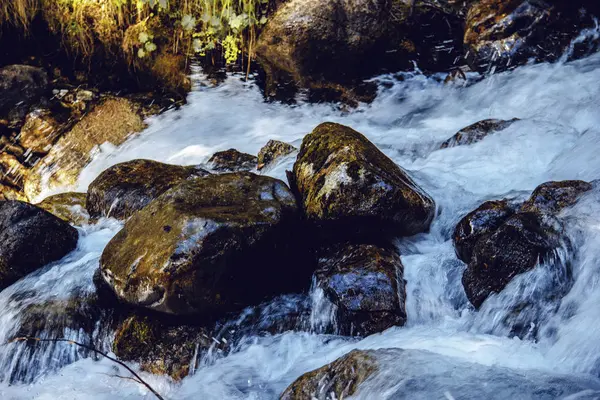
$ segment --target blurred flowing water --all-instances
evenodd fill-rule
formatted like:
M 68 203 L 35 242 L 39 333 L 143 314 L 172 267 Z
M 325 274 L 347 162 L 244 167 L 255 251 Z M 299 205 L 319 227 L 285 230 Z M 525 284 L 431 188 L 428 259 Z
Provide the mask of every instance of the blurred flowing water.
M 264 102 L 258 87 L 234 75 L 215 88 L 199 70 L 195 75 L 195 88 L 184 107 L 150 119 L 146 131 L 117 148 L 102 146 L 73 189 L 82 190 L 106 167 L 138 157 L 185 165 L 204 163 L 214 151 L 232 148 L 255 154 L 271 138 L 299 145 L 303 137 L 323 121 L 341 122 L 363 133 L 397 163 L 409 171 L 415 179 L 437 202 L 438 213 L 429 233 L 399 240 L 407 283 L 407 325 L 359 340 L 331 335 L 332 308 L 315 289 L 309 295 L 283 296 L 257 309 L 248 310 L 222 328 L 234 330 L 244 319 L 255 318 L 257 331 L 290 309 L 299 315 L 294 331 L 270 335 L 242 329 L 233 350 L 225 358 L 216 352 L 201 355 L 195 373 L 179 383 L 147 374 L 142 375 L 168 399 L 274 399 L 298 376 L 334 360 L 352 349 L 390 349 L 382 353 L 380 373 L 357 394 L 358 398 L 464 399 L 469 398 L 600 398 L 600 192 L 594 191 L 562 215 L 572 246 L 558 250 L 552 267 L 543 264 L 513 280 L 503 293 L 490 297 L 479 312 L 472 311 L 460 282 L 465 265 L 455 257 L 450 235 L 459 219 L 485 200 L 507 197 L 518 199 L 527 197 L 537 185 L 552 180 L 600 178 L 600 54 L 576 61 L 526 66 L 465 84 L 444 85 L 440 76 L 426 77 L 417 73 L 378 76 L 379 93 L 374 103 L 346 111 L 332 104 L 309 104 L 300 100 L 294 105 Z M 0 347 L 0 399 L 149 399 L 153 396 L 133 382 L 115 377 L 126 373 L 111 363 L 65 345 L 29 347 L 21 343 Z M 6 342 L 16 335 L 27 307 L 65 301 L 94 290 L 91 279 L 104 246 L 122 225 L 106 219 L 97 225 L 82 227 L 79 248 L 62 260 L 33 274 L 0 293 L 0 342 Z M 438 150 L 441 143 L 465 126 L 486 118 L 514 119 L 521 120 L 473 145 Z M 82 331 L 45 332 L 90 342 L 110 351 L 111 334 L 93 327 Z M 283 179 L 295 160 L 293 155 L 265 173 Z M 513 308 L 527 298 L 536 300 L 536 306 L 523 311 L 525 322 L 514 316 Z M 573 276 L 572 285 L 562 287 L 567 264 Z M 560 302 L 548 294 L 558 289 L 568 293 Z M 510 324 L 521 324 L 521 339 L 515 336 Z

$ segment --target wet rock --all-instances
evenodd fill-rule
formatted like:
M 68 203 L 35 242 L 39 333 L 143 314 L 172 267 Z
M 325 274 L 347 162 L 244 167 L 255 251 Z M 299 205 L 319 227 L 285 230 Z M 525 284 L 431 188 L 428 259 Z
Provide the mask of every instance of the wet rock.
M 269 20 L 257 43 L 257 55 L 267 69 L 285 72 L 303 86 L 310 86 L 309 82 L 323 82 L 348 83 L 380 72 L 414 68 L 413 59 L 423 69 L 441 71 L 451 67 L 461 52 L 463 31 L 461 19 L 453 8 L 442 2 L 420 1 L 345 1 L 333 2 L 327 1 L 291 0 L 282 5 Z
M 393 326 L 402 326 L 406 321 L 405 301 L 406 297 L 405 282 L 403 278 L 404 269 L 398 251 L 391 245 L 384 246 L 365 244 L 344 244 L 330 247 L 321 251 L 315 276 L 317 284 L 324 290 L 326 296 L 337 308 L 336 319 L 338 334 L 358 336 L 364 336 L 383 331 Z
M 212 314 L 259 303 L 265 296 L 297 290 L 305 281 L 297 278 L 298 273 L 304 276 L 306 265 L 295 265 L 298 254 L 291 249 L 296 241 L 291 232 L 296 229 L 297 209 L 294 197 L 284 183 L 273 178 L 241 172 L 229 174 L 215 175 L 186 181 L 166 192 L 130 218 L 123 228 L 105 248 L 100 261 L 102 277 L 120 299 L 130 304 L 166 313 L 181 315 L 194 313 Z
M 34 168 L 25 183 L 25 192 L 29 199 L 33 199 L 41 192 L 42 180 L 44 180 L 46 187 L 50 189 L 75 185 L 81 171 L 90 161 L 93 155 L 92 151 L 98 146 L 105 143 L 116 145 L 122 144 L 132 133 L 139 132 L 145 127 L 137 105 L 126 99 L 109 97 L 82 118 L 70 131 L 63 135 L 50 151 Z
M 59 260 L 75 248 L 78 240 L 78 232 L 67 223 L 47 212 L 33 205 L 17 201 L 2 201 L 0 205 L 0 289 L 5 288 L 24 276 L 51 262 Z
M 9 200 L 13 200 L 26 201 L 27 199 L 25 195 L 20 190 L 16 189 L 13 187 L 1 184 L 0 185 L 0 201 Z
M 207 176 L 208 172 L 200 168 L 192 166 L 186 167 L 166 164 L 154 161 L 140 159 L 114 165 L 103 172 L 89 185 L 87 197 L 87 208 L 92 218 L 109 217 L 120 219 L 127 219 L 135 212 L 140 210 L 164 192 L 187 179 Z
M 135 315 L 124 320 L 116 330 L 113 346 L 113 350 L 119 359 L 139 363 L 142 370 L 154 374 L 171 376 L 174 380 L 180 380 L 189 374 L 190 370 L 194 368 L 195 356 L 200 349 L 206 349 L 210 347 L 212 342 L 203 329 L 197 327 L 181 325 L 173 325 L 162 322 L 152 317 Z
M 554 61 L 560 58 L 573 39 L 577 37 L 582 28 L 594 26 L 593 16 L 579 11 L 583 9 L 571 4 L 564 6 L 550 2 L 531 0 L 484 0 L 473 3 L 467 15 L 464 42 L 469 54 L 467 59 L 472 69 L 483 72 L 496 71 L 518 66 L 533 58 L 537 61 Z
M 281 158 L 286 156 L 298 150 L 293 146 L 287 143 L 275 140 L 269 140 L 269 142 L 259 151 L 258 156 L 258 165 L 257 169 L 260 170 L 271 167 L 275 162 Z
M 20 144 L 25 148 L 40 154 L 47 154 L 60 134 L 60 125 L 52 116 L 48 110 L 38 109 L 28 114 L 20 133 Z
M 47 89 L 48 83 L 48 77 L 46 73 L 43 69 L 24 65 L 12 65 L 0 69 L 0 114 L 7 112 L 17 105 L 28 106 L 38 101 Z
M 6 153 L 0 153 L 0 168 L 2 175 L 0 178 L 0 182 L 4 185 L 9 186 L 18 191 L 22 191 L 25 179 L 27 178 L 29 172 L 14 155 Z
M 342 236 L 352 236 L 376 233 L 388 235 L 396 234 L 411 235 L 427 230 L 434 215 L 435 207 L 434 201 L 411 179 L 407 173 L 386 156 L 373 144 L 361 134 L 348 127 L 333 123 L 325 123 L 320 125 L 310 134 L 305 137 L 293 169 L 293 174 L 289 174 L 291 187 L 298 195 L 308 220 L 324 229 L 323 234 L 335 233 L 338 240 Z
M 553 181 L 542 184 L 535 189 L 528 201 L 523 204 L 520 210 L 522 212 L 532 212 L 542 214 L 548 214 L 555 215 L 564 209 L 573 205 L 578 201 L 582 194 L 592 189 L 592 184 L 584 181 L 570 180 L 572 181 Z
M 82 193 L 69 192 L 50 196 L 45 199 L 36 205 L 65 221 L 74 225 L 80 226 L 88 223 L 90 217 L 86 207 L 86 201 L 87 193 Z
M 211 156 L 208 162 L 212 170 L 219 172 L 227 172 L 250 171 L 257 168 L 257 157 L 252 155 L 240 152 L 234 149 L 229 149 L 229 150 L 218 152 Z
M 518 117 L 510 120 L 505 120 L 491 119 L 483 120 L 464 128 L 458 132 L 452 137 L 445 141 L 440 147 L 442 149 L 463 145 L 469 145 L 483 140 L 485 137 L 503 130 L 507 128 L 515 122 L 519 120 Z
M 313 371 L 307 373 L 303 375 L 291 384 L 280 397 L 281 400 L 294 400 L 315 399 L 319 400 L 336 399 L 343 399 L 351 396 L 358 390 L 359 386 L 378 371 L 378 363 L 376 357 L 376 351 L 368 350 L 354 350 L 333 362 Z
M 458 258 L 466 263 L 470 262 L 474 248 L 478 241 L 487 237 L 496 231 L 515 211 L 514 207 L 506 200 L 500 200 L 498 201 L 489 201 L 484 203 L 475 210 L 465 216 L 458 224 L 455 229 L 453 237 L 454 244 Z

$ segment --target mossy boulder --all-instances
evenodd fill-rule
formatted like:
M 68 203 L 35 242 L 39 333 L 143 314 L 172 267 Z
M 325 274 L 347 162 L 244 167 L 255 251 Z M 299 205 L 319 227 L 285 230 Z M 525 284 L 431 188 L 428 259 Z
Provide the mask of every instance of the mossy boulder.
M 297 240 L 292 236 L 297 227 L 298 209 L 293 195 L 284 183 L 273 178 L 242 172 L 210 176 L 185 181 L 166 192 L 130 218 L 122 229 L 105 248 L 100 261 L 102 278 L 120 299 L 133 305 L 175 315 L 221 313 L 226 310 L 244 307 L 258 302 L 268 295 L 288 292 L 290 288 L 305 283 L 296 277 L 301 267 L 294 264 L 299 255 L 290 249 Z
M 11 65 L 0 69 L 0 115 L 5 114 L 16 106 L 27 108 L 38 101 L 47 90 L 48 86 L 48 77 L 46 73 L 43 69 L 26 65 Z
M 541 263 L 553 263 L 556 259 L 555 250 L 561 246 L 568 248 L 570 244 L 563 231 L 564 230 L 559 213 L 567 207 L 574 205 L 583 194 L 591 189 L 592 185 L 582 181 L 564 181 L 560 182 L 549 182 L 539 186 L 528 200 L 512 215 L 501 221 L 509 212 L 505 210 L 493 211 L 490 225 L 481 230 L 482 234 L 471 239 L 477 239 L 472 249 L 472 255 L 464 272 L 462 282 L 470 302 L 478 309 L 491 294 L 501 292 L 515 276 L 531 270 Z M 489 215 L 490 211 L 483 210 L 483 215 Z M 458 244 L 457 252 L 464 251 Z M 490 228 L 497 225 L 495 230 Z
M 89 214 L 86 208 L 86 200 L 87 194 L 85 193 L 68 192 L 50 196 L 45 199 L 36 205 L 61 219 L 74 225 L 80 226 L 89 223 Z
M 240 152 L 235 149 L 229 149 L 229 150 L 218 152 L 212 155 L 207 163 L 213 171 L 220 172 L 227 172 L 250 171 L 257 168 L 257 157 L 252 155 Z
M 354 350 L 329 364 L 303 375 L 291 384 L 283 393 L 280 398 L 282 400 L 296 400 L 315 399 L 319 400 L 336 399 L 344 399 L 353 395 L 358 389 L 360 385 L 372 376 L 378 371 L 377 351 L 367 350 Z
M 289 174 L 290 185 L 298 195 L 308 220 L 329 233 L 333 231 L 336 237 L 362 235 L 375 233 L 390 235 L 412 235 L 427 230 L 434 216 L 435 206 L 433 199 L 420 188 L 405 171 L 386 156 L 372 143 L 361 134 L 348 127 L 333 123 L 322 123 L 310 134 L 305 137 L 293 169 L 293 174 Z
M 119 359 L 139 363 L 142 370 L 159 375 L 168 375 L 177 380 L 183 379 L 194 367 L 195 355 L 199 349 L 208 349 L 213 342 L 202 328 L 191 326 L 172 324 L 160 321 L 155 317 L 134 315 L 126 319 L 117 327 L 113 344 L 113 350 Z
M 140 159 L 114 165 L 101 173 L 88 187 L 87 200 L 87 208 L 92 218 L 109 217 L 120 219 L 127 219 L 135 212 L 140 210 L 146 206 L 153 200 L 169 189 L 187 179 L 201 177 L 210 174 L 201 168 L 192 166 L 188 167 L 172 165 L 149 160 Z
M 405 282 L 403 278 L 404 269 L 398 252 L 393 245 L 352 244 L 348 243 L 328 247 L 320 251 L 315 279 L 317 285 L 323 289 L 326 296 L 336 307 L 337 334 L 356 336 L 364 336 L 383 331 L 393 326 L 402 326 L 406 321 L 405 301 L 406 297 Z
M 466 263 L 470 262 L 474 248 L 478 241 L 490 235 L 498 229 L 515 211 L 515 207 L 506 200 L 500 200 L 485 202 L 475 210 L 463 217 L 454 230 L 453 238 L 454 244 L 458 258 Z
M 76 124 L 70 131 L 63 135 L 44 158 L 32 169 L 24 186 L 25 193 L 29 199 L 34 199 L 41 192 L 43 184 L 50 189 L 75 185 L 81 171 L 92 159 L 92 151 L 98 146 L 105 143 L 120 145 L 133 133 L 141 131 L 145 127 L 138 105 L 124 98 L 109 97 L 99 104 Z
M 295 147 L 287 143 L 275 140 L 270 140 L 267 144 L 261 148 L 258 154 L 258 158 L 257 162 L 258 164 L 257 169 L 260 170 L 267 169 L 273 166 L 277 161 L 286 156 L 291 154 L 297 150 Z
M 0 289 L 4 289 L 21 278 L 47 264 L 60 259 L 77 247 L 78 232 L 67 223 L 44 210 L 28 203 L 17 201 L 1 201 L 0 206 Z
M 485 137 L 503 130 L 507 128 L 519 119 L 515 118 L 510 120 L 488 119 L 477 122 L 461 130 L 443 143 L 440 148 L 443 149 L 463 145 L 469 145 L 483 140 Z

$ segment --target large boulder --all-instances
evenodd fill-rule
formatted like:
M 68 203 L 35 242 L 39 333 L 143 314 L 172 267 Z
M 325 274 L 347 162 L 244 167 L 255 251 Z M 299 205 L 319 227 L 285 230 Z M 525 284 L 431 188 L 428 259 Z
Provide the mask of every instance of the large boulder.
M 207 176 L 209 172 L 194 166 L 186 167 L 166 164 L 154 161 L 140 159 L 114 165 L 101 173 L 88 187 L 87 202 L 87 208 L 92 218 L 109 217 L 120 219 L 127 219 L 135 212 L 143 208 L 156 198 L 169 189 L 187 179 Z
M 268 67 L 291 75 L 294 80 L 308 86 L 309 82 L 327 81 L 345 84 L 385 70 L 414 69 L 414 60 L 423 69 L 440 71 L 451 67 L 462 50 L 462 21 L 453 8 L 445 2 L 422 1 L 346 0 L 334 2 L 326 0 L 290 0 L 280 7 L 269 20 L 257 43 L 257 55 Z
M 86 201 L 87 193 L 82 193 L 69 192 L 53 195 L 48 197 L 36 205 L 63 220 L 72 224 L 80 226 L 89 223 L 89 214 L 86 208 Z
M 348 127 L 333 123 L 322 123 L 310 134 L 305 137 L 293 169 L 293 174 L 289 174 L 291 188 L 298 194 L 304 211 L 308 220 L 320 227 L 335 230 L 337 235 L 347 235 L 379 233 L 388 234 L 412 235 L 427 230 L 433 218 L 435 210 L 435 203 L 409 176 L 406 172 L 381 152 L 377 147 L 361 134 Z
M 211 314 L 242 307 L 258 302 L 268 295 L 285 292 L 305 282 L 297 278 L 300 268 L 295 266 L 300 254 L 290 249 L 295 243 L 292 233 L 297 227 L 298 209 L 293 195 L 284 183 L 273 178 L 241 172 L 217 175 L 185 181 L 166 192 L 130 218 L 122 229 L 105 248 L 100 261 L 102 278 L 120 299 L 130 304 L 166 313 L 181 315 L 194 313 Z
M 48 82 L 48 77 L 46 73 L 43 69 L 25 65 L 12 65 L 0 69 L 0 114 L 3 114 L 16 106 L 23 106 L 27 107 L 38 101 L 47 90 Z
M 406 297 L 405 282 L 403 278 L 403 268 L 398 251 L 391 245 L 351 244 L 347 243 L 328 247 L 320 252 L 315 279 L 318 286 L 323 289 L 325 295 L 336 307 L 336 326 L 338 335 L 364 336 L 383 331 L 393 326 L 402 326 L 406 321 L 405 301 Z
M 93 150 L 102 144 L 107 143 L 114 145 L 120 145 L 133 133 L 141 131 L 145 126 L 138 106 L 127 99 L 109 97 L 99 104 L 76 124 L 71 130 L 62 136 L 45 157 L 38 162 L 25 181 L 24 190 L 29 199 L 35 199 L 45 186 L 50 189 L 75 185 L 81 171 L 91 160 L 93 156 Z
M 1 201 L 0 206 L 0 289 L 4 289 L 19 279 L 51 262 L 59 260 L 75 248 L 78 240 L 78 231 L 67 223 L 42 209 L 30 204 L 18 201 Z
M 250 171 L 257 168 L 257 157 L 252 155 L 240 152 L 235 149 L 231 149 L 218 152 L 212 155 L 208 161 L 208 164 L 211 169 L 217 172 L 227 172 Z
M 452 137 L 443 142 L 440 148 L 443 149 L 463 145 L 469 145 L 483 140 L 485 137 L 503 130 L 507 128 L 519 119 L 515 118 L 510 120 L 488 119 L 480 121 L 460 130 Z
M 379 367 L 375 351 L 367 350 L 354 350 L 329 364 L 303 375 L 291 384 L 280 397 L 281 400 L 290 400 L 313 399 L 323 400 L 332 399 L 343 399 L 353 395 L 358 390 L 359 386 L 378 371 Z
M 460 239 L 455 238 L 457 252 L 468 265 L 462 280 L 467 296 L 472 304 L 478 309 L 491 294 L 501 292 L 515 276 L 531 270 L 540 263 L 553 263 L 556 259 L 556 250 L 560 247 L 569 247 L 568 239 L 563 235 L 563 227 L 558 214 L 566 208 L 575 204 L 580 197 L 592 188 L 591 184 L 581 181 L 546 182 L 536 188 L 531 197 L 514 213 L 501 202 L 487 203 L 461 221 L 456 230 Z M 467 235 L 465 226 L 472 221 L 481 222 L 480 226 L 473 229 L 472 236 Z M 471 257 L 467 258 L 470 251 Z

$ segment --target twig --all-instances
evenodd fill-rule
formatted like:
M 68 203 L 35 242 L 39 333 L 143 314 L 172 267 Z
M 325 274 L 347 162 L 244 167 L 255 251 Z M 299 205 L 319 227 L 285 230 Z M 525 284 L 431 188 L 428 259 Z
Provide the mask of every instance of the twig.
M 124 363 L 95 348 L 91 346 L 87 345 L 68 339 L 61 338 L 49 339 L 45 339 L 33 337 L 16 337 L 8 343 L 20 342 L 25 341 L 50 342 L 64 342 L 75 345 L 80 347 L 94 352 L 101 355 L 109 360 L 114 362 L 122 366 L 126 369 L 135 377 L 137 382 L 142 384 L 155 395 L 157 399 L 162 400 L 166 400 L 146 382 L 132 369 Z

